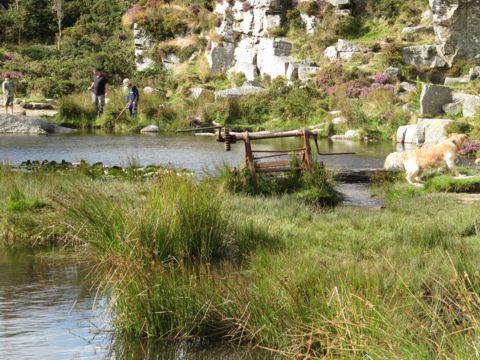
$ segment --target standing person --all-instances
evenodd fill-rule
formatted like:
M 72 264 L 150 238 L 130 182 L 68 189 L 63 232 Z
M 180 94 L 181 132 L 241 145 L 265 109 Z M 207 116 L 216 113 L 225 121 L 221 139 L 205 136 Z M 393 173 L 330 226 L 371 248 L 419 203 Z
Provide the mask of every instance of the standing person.
M 124 79 L 122 83 L 123 83 L 123 93 L 125 104 L 125 105 L 129 103 L 130 97 L 130 89 L 129 87 L 130 81 L 127 77 L 126 79 Z
M 95 75 L 94 80 L 89 88 L 93 90 L 93 101 L 95 104 L 97 111 L 97 116 L 100 116 L 103 112 L 105 104 L 105 99 L 107 92 L 107 81 L 103 74 L 102 69 L 98 68 L 95 68 L 94 73 Z
M 3 82 L 2 85 L 3 103 L 5 107 L 5 113 L 8 113 L 8 108 L 10 105 L 12 114 L 13 116 L 14 108 L 14 96 L 15 86 L 11 78 L 10 74 L 6 74 Z
M 123 81 L 128 80 L 128 84 L 127 85 L 129 89 L 129 96 L 128 107 L 129 113 L 132 117 L 137 115 L 138 104 L 139 98 L 139 93 L 138 88 L 127 79 Z

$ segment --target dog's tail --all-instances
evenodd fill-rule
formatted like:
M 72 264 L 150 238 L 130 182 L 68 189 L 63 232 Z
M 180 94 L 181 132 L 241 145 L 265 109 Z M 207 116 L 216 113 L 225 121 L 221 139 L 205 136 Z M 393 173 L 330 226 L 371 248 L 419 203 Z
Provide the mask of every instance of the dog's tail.
M 404 170 L 404 158 L 402 154 L 403 153 L 395 152 L 394 153 L 390 153 L 386 158 L 384 164 L 384 168 L 387 170 Z

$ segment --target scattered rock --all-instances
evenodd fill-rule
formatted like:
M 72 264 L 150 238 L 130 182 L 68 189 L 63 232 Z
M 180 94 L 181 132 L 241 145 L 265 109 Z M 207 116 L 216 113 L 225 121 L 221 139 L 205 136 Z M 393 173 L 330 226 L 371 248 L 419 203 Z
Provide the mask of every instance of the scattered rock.
M 30 102 L 26 103 L 23 103 L 22 107 L 25 109 L 32 110 L 50 110 L 54 109 L 53 105 L 50 103 L 43 103 Z
M 480 111 L 480 95 L 475 95 L 467 94 L 459 92 L 455 92 L 454 94 L 453 92 L 453 97 L 454 101 L 459 102 L 462 104 L 463 110 L 463 116 L 466 117 L 473 117 L 476 115 L 477 111 Z
M 159 92 L 159 90 L 149 86 L 147 86 L 143 88 L 143 93 L 146 94 L 151 94 L 157 92 Z
M 334 125 L 338 125 L 345 124 L 349 121 L 344 117 L 337 117 L 333 119 L 332 118 L 332 122 Z
M 443 111 L 448 115 L 452 116 L 456 116 L 462 113 L 463 109 L 462 103 L 460 102 L 452 102 L 454 103 L 450 103 L 443 106 Z
M 451 66 L 455 60 L 474 60 L 480 53 L 480 1 L 476 0 L 430 0 L 429 3 L 432 10 L 433 20 L 433 24 L 435 32 L 439 55 Z
M 159 127 L 155 125 L 148 125 L 140 130 L 140 133 L 158 133 L 159 131 Z
M 468 77 L 469 75 L 470 80 L 475 80 L 479 78 L 480 78 L 480 66 L 475 66 L 469 70 Z
M 447 134 L 446 127 L 455 121 L 447 119 L 426 119 L 420 118 L 417 122 L 417 144 L 426 144 L 431 145 L 436 144 L 447 139 Z
M 404 104 L 402 107 L 403 112 L 406 114 L 412 115 L 415 114 L 416 110 L 416 109 L 414 104 L 409 102 L 409 103 Z
M 449 85 L 453 85 L 459 83 L 467 83 L 471 81 L 470 76 L 464 76 L 462 77 L 446 77 L 444 83 L 444 85 L 448 86 Z
M 424 115 L 437 115 L 443 113 L 443 105 L 447 104 L 452 102 L 452 90 L 444 86 L 432 84 L 423 84 L 422 92 L 420 98 L 420 113 Z
M 434 33 L 433 26 L 418 25 L 416 26 L 406 27 L 402 29 L 402 34 L 432 34 Z
M 345 40 L 339 39 L 336 46 L 331 46 L 326 48 L 324 52 L 324 56 L 328 59 L 333 62 L 340 60 L 350 60 L 354 56 L 366 52 L 366 50 Z
M 419 67 L 420 66 L 425 66 L 430 68 L 445 67 L 446 63 L 443 58 L 438 55 L 436 45 L 417 45 L 403 48 L 402 53 L 403 58 L 406 63 Z
M 306 81 L 310 79 L 312 75 L 316 74 L 320 69 L 319 67 L 315 66 L 300 66 L 298 69 L 298 79 L 302 81 Z
M 416 84 L 411 83 L 407 82 L 401 82 L 400 85 L 400 90 L 406 92 L 415 92 L 417 91 L 417 87 Z
M 248 95 L 261 93 L 266 91 L 263 87 L 251 86 L 247 85 L 247 86 L 232 88 L 224 90 L 215 91 L 214 96 L 215 96 L 215 100 L 222 98 L 247 96 Z
M 305 32 L 306 30 L 307 34 L 313 34 L 317 25 L 317 20 L 316 16 L 306 14 L 302 13 L 301 15 L 300 13 L 301 19 L 305 27 Z
M 189 89 L 190 93 L 190 97 L 194 100 L 199 100 L 210 101 L 210 102 L 214 101 L 214 93 L 213 91 L 198 87 L 193 87 Z
M 389 67 L 384 71 L 384 75 L 386 75 L 387 76 L 389 81 L 394 82 L 398 81 L 400 78 L 400 69 L 396 67 Z
M 67 128 L 52 124 L 42 119 L 29 117 L 22 115 L 18 115 L 0 114 L 0 134 L 20 134 L 43 135 L 57 133 L 66 133 L 77 132 L 73 129 Z
M 334 140 L 356 140 L 360 138 L 360 131 L 358 130 L 348 130 L 345 134 L 341 135 L 335 135 L 331 136 L 331 139 Z
M 325 0 L 329 3 L 334 6 L 338 7 L 342 6 L 346 6 L 350 5 L 350 0 Z

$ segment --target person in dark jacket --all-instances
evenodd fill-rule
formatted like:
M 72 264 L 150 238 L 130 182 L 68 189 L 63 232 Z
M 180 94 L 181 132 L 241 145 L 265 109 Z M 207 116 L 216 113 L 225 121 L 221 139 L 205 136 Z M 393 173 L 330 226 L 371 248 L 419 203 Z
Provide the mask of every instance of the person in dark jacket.
M 103 112 L 105 104 L 105 98 L 107 94 L 107 81 L 103 74 L 102 69 L 98 68 L 94 68 L 94 78 L 89 90 L 92 90 L 92 100 L 96 106 L 97 112 L 97 116 L 100 116 Z

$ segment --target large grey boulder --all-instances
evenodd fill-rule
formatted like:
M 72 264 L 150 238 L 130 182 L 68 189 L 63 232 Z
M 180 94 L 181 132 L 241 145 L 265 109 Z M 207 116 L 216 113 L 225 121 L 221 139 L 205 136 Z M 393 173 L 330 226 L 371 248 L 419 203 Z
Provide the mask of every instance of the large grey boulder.
M 234 59 L 235 51 L 235 46 L 233 43 L 225 42 L 221 45 L 212 44 L 212 47 L 210 51 L 207 55 L 207 59 L 210 65 L 210 69 L 214 72 L 225 72 L 232 67 Z
M 221 98 L 240 97 L 255 94 L 261 93 L 266 91 L 266 89 L 262 87 L 248 85 L 244 84 L 243 86 L 224 90 L 215 91 L 215 100 L 217 100 Z
M 404 143 L 409 144 L 417 144 L 417 126 L 416 124 L 414 125 L 407 125 L 405 131 L 404 139 Z
M 405 62 L 412 65 L 417 66 L 415 67 L 424 66 L 431 68 L 443 67 L 447 64 L 444 59 L 438 55 L 437 49 L 435 45 L 418 45 L 414 46 L 409 46 L 402 49 L 402 55 Z
M 447 139 L 447 126 L 454 122 L 453 120 L 445 119 L 428 119 L 420 118 L 417 122 L 417 144 L 426 144 L 431 145 L 436 144 Z
M 471 60 L 478 59 L 480 52 L 480 1 L 476 0 L 428 0 L 432 10 L 433 22 L 438 48 L 438 52 L 443 59 L 450 65 L 456 60 Z
M 443 113 L 443 105 L 447 104 L 452 102 L 452 90 L 444 86 L 432 84 L 423 84 L 422 91 L 420 98 L 420 113 L 423 115 L 438 115 Z
M 422 118 L 418 120 L 416 124 L 401 126 L 397 129 L 396 137 L 397 143 L 423 145 L 421 144 L 431 145 L 439 143 L 447 138 L 447 132 L 446 127 L 454 121 L 447 119 L 426 119 Z
M 68 133 L 75 132 L 76 130 L 67 128 L 52 124 L 43 119 L 24 116 L 25 115 L 18 115 L 0 114 L 0 134 L 19 134 L 42 135 L 57 133 Z
M 480 110 L 480 95 L 475 95 L 467 94 L 459 92 L 455 92 L 453 95 L 453 100 L 462 104 L 463 110 L 463 117 L 474 117 Z

